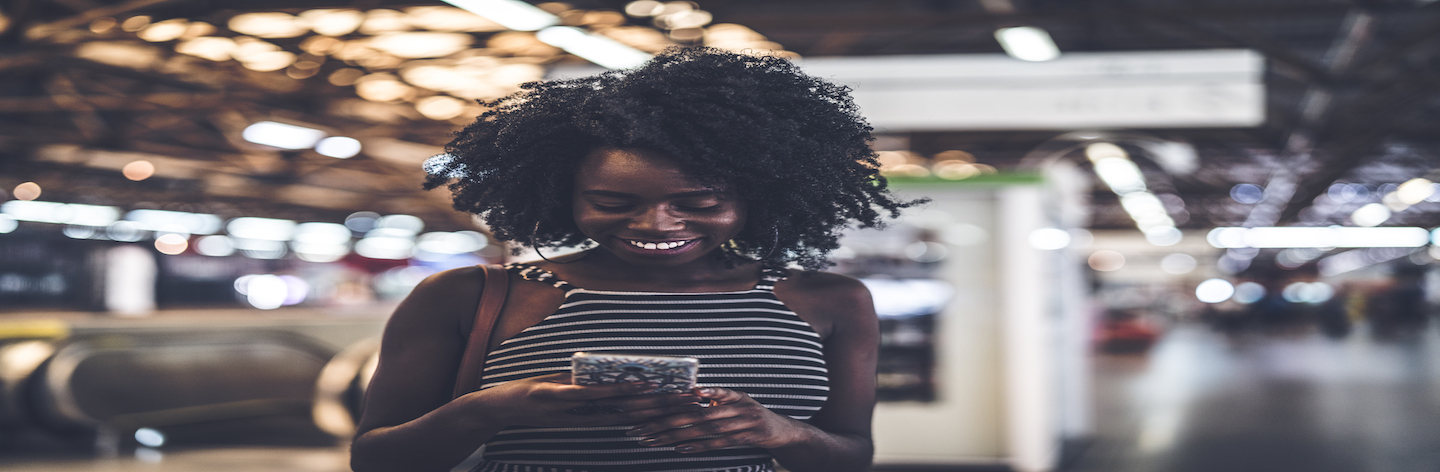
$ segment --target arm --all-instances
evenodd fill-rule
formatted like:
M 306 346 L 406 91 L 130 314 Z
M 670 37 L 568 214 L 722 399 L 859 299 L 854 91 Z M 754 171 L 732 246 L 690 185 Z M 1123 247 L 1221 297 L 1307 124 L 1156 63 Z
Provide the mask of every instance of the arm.
M 829 397 L 823 408 L 808 421 L 802 422 L 772 412 L 741 392 L 720 388 L 697 389 L 697 395 L 717 401 L 721 405 L 693 412 L 678 414 L 637 426 L 626 434 L 648 437 L 643 445 L 662 446 L 689 441 L 703 435 L 718 434 L 717 438 L 688 443 L 676 449 L 682 452 L 697 452 L 739 445 L 751 445 L 766 448 L 788 469 L 798 472 L 823 471 L 866 471 L 872 462 L 871 420 L 875 399 L 875 381 L 879 336 L 878 322 L 868 290 L 857 280 L 833 274 L 817 274 L 797 280 L 781 295 L 783 300 L 824 336 L 825 354 L 830 386 Z
M 366 394 L 363 410 L 351 452 L 351 466 L 357 472 L 389 470 L 449 470 L 504 427 L 486 418 L 473 401 L 449 401 L 464 342 L 461 331 L 461 317 L 472 314 L 482 286 L 483 276 L 478 268 L 465 268 L 440 273 L 425 280 L 399 305 L 387 324 L 382 341 L 378 367 Z
M 858 280 L 836 276 L 845 280 L 820 290 L 823 306 L 814 307 L 825 311 L 832 322 L 830 335 L 823 341 L 831 390 L 825 406 L 805 424 L 805 437 L 790 445 L 770 450 L 780 463 L 797 472 L 816 471 L 868 471 L 874 455 L 871 427 L 876 388 L 876 375 L 879 340 L 879 324 L 870 293 Z
M 568 372 L 510 382 L 450 400 L 466 335 L 462 328 L 474 314 L 483 279 L 479 268 L 465 268 L 440 273 L 423 281 L 399 306 L 384 330 L 378 368 L 367 391 L 363 411 L 351 450 L 351 467 L 357 472 L 386 471 L 448 471 L 505 427 L 522 424 L 536 426 L 594 426 L 639 421 L 692 408 L 697 400 L 693 395 L 678 395 L 628 402 L 625 414 L 584 416 L 565 413 L 589 400 L 634 394 L 650 388 L 644 384 L 616 384 L 601 386 L 570 386 Z

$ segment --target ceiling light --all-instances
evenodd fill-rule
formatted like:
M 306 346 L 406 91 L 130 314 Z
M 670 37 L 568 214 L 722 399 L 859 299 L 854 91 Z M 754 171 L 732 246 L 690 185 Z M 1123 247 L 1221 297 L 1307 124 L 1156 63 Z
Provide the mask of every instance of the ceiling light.
M 373 37 L 368 44 L 372 48 L 403 58 L 422 58 L 447 56 L 466 49 L 470 47 L 474 39 L 471 35 L 463 33 L 423 32 L 397 32 L 383 34 Z
M 206 256 L 219 257 L 228 256 L 234 253 L 235 248 L 229 237 L 221 235 L 212 235 L 200 238 L 196 244 L 196 251 L 201 254 Z
M 144 180 L 154 175 L 155 171 L 155 166 L 147 160 L 136 160 L 125 165 L 122 169 L 122 174 L 128 179 L 134 181 L 139 181 Z
M 661 2 L 650 0 L 637 0 L 627 4 L 624 11 L 631 16 L 640 17 L 646 17 L 658 15 L 664 11 L 665 7 Z
M 1364 227 L 1373 227 L 1382 224 L 1392 216 L 1392 210 L 1382 203 L 1371 203 L 1362 206 L 1354 211 L 1351 215 L 1351 219 L 1356 225 Z
M 225 61 L 231 59 L 231 51 L 238 47 L 233 39 L 222 37 L 201 37 L 181 42 L 175 46 L 175 50 L 180 53 L 203 58 L 213 61 Z
M 300 36 L 310 30 L 303 20 L 287 13 L 279 12 L 256 12 L 237 15 L 228 21 L 228 27 L 233 31 L 243 34 L 265 38 L 290 38 Z
M 249 126 L 242 132 L 242 137 L 249 142 L 286 149 L 304 149 L 314 147 L 320 140 L 326 136 L 325 132 L 315 129 L 268 121 L 262 121 Z
M 0 205 L 0 212 L 15 220 L 60 224 L 68 224 L 90 226 L 105 226 L 115 222 L 119 219 L 119 211 L 117 207 L 38 201 L 13 200 Z
M 1431 242 L 1431 233 L 1423 228 L 1413 227 L 1268 227 L 1246 228 L 1215 228 L 1206 237 L 1212 246 L 1219 248 L 1341 248 L 1374 247 L 1421 247 Z
M 152 42 L 163 42 L 178 39 L 185 34 L 189 26 L 188 20 L 176 18 L 152 24 L 137 33 L 137 36 L 141 39 Z
M 1028 61 L 1048 61 L 1060 57 L 1060 52 L 1050 36 L 1045 30 L 1035 27 L 1010 27 L 997 30 L 995 36 L 1007 54 L 1017 59 Z
M 290 220 L 252 217 L 242 217 L 231 220 L 227 225 L 227 230 L 230 236 L 243 239 L 265 241 L 286 241 L 291 239 L 297 226 L 295 222 Z
M 481 32 L 502 31 L 506 29 L 504 26 L 478 15 L 457 8 L 445 6 L 418 6 L 406 8 L 407 17 L 406 21 L 416 28 L 434 31 L 463 32 Z
M 270 51 L 251 54 L 244 57 L 236 57 L 244 66 L 249 69 L 260 72 L 267 72 L 279 70 L 289 66 L 294 63 L 297 57 L 295 54 L 287 51 Z
M 543 29 L 536 34 L 537 39 L 553 46 L 607 68 L 616 69 L 636 67 L 650 59 L 651 55 L 603 36 L 590 34 L 580 29 L 572 27 L 555 26 Z
M 1402 184 L 1397 188 L 1396 193 L 1399 200 L 1404 203 L 1410 205 L 1414 205 L 1424 201 L 1435 193 L 1433 182 L 1424 178 L 1414 178 Z
M 1094 172 L 1116 193 L 1122 195 L 1134 192 L 1144 191 L 1146 187 L 1142 173 L 1136 164 L 1128 159 L 1112 157 L 1105 157 L 1094 162 Z
M 1218 279 L 1209 279 L 1200 283 L 1197 287 L 1195 293 L 1198 300 L 1202 302 L 1211 304 L 1218 303 L 1228 300 L 1235 292 L 1234 286 L 1226 280 Z
M 342 36 L 354 32 L 366 18 L 363 12 L 353 10 L 331 9 L 318 9 L 301 12 L 298 16 L 307 23 L 312 30 L 319 34 L 329 36 Z
M 330 157 L 341 159 L 346 159 L 355 156 L 361 151 L 362 147 L 360 142 L 354 138 L 339 136 L 334 136 L 321 139 L 315 146 L 315 151 L 320 154 Z
M 447 120 L 461 115 L 465 111 L 466 105 L 464 101 L 450 97 L 441 95 L 437 95 L 418 100 L 416 104 L 417 111 L 426 117 L 435 120 Z
M 190 234 L 213 234 L 219 231 L 222 225 L 219 217 L 215 215 L 150 209 L 137 209 L 126 213 L 125 220 L 138 224 L 141 228 L 157 232 L 170 227 L 177 227 Z
M 558 24 L 560 18 L 528 3 L 516 0 L 444 0 L 448 3 L 495 22 L 512 30 L 521 31 L 535 31 Z
M 1070 233 L 1062 229 L 1054 228 L 1042 228 L 1033 231 L 1029 234 L 1028 239 L 1029 244 L 1036 249 L 1047 250 L 1055 250 L 1067 247 L 1071 241 L 1071 237 Z

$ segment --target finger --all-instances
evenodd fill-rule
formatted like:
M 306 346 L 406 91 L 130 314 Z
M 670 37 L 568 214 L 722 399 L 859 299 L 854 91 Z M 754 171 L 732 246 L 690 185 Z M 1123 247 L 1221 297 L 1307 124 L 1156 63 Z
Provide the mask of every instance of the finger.
M 631 424 L 671 415 L 695 411 L 702 409 L 703 407 L 695 403 L 676 405 L 657 408 L 634 410 L 624 410 L 613 415 L 621 420 L 616 424 Z
M 728 404 L 738 402 L 749 397 L 742 392 L 725 388 L 713 387 L 696 387 L 693 391 L 699 398 L 711 400 L 718 404 Z
M 713 438 L 689 442 L 675 447 L 675 451 L 682 453 L 696 453 L 738 446 L 755 444 L 759 442 L 760 436 L 757 432 L 750 430 L 743 430 Z
M 698 404 L 702 401 L 698 396 L 688 394 L 648 394 L 609 398 L 597 401 L 597 403 L 627 411 L 648 409 L 690 404 Z
M 582 401 L 620 396 L 635 395 L 653 388 L 653 384 L 642 382 L 593 385 L 567 385 L 557 386 L 553 391 L 553 398 L 561 400 Z
M 638 443 L 644 446 L 664 446 L 694 440 L 706 440 L 748 429 L 755 423 L 743 418 L 726 418 L 723 419 L 692 424 L 688 427 L 674 429 L 650 435 Z
M 686 413 L 673 415 L 638 425 L 625 433 L 629 436 L 643 436 L 652 437 L 666 431 L 738 416 L 740 412 L 728 408 L 716 407 L 703 408 Z

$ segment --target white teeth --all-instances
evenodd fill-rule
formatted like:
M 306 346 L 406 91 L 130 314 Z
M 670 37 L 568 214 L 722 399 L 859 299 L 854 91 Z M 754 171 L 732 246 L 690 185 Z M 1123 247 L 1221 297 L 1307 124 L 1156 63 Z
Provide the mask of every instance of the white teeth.
M 628 241 L 633 245 L 637 247 L 649 250 L 666 250 L 680 247 L 689 242 L 690 241 L 682 241 L 662 242 L 656 243 L 650 242 Z

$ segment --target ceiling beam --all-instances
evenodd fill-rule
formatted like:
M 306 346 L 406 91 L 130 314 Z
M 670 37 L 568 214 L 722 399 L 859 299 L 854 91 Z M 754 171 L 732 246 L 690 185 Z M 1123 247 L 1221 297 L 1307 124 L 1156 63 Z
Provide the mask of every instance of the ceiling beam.
M 191 93 L 157 93 L 129 96 L 107 95 L 81 95 L 72 93 L 59 96 L 41 97 L 0 97 L 0 114 L 39 113 L 66 112 L 74 110 L 77 105 L 94 110 L 209 110 L 225 104 L 231 98 L 224 94 L 212 93 L 199 94 Z
M 175 0 L 130 0 L 120 4 L 84 11 L 76 15 L 62 19 L 30 27 L 25 33 L 26 38 L 33 41 L 43 40 L 59 32 L 87 24 L 98 18 L 114 16 L 149 7 L 169 2 Z

